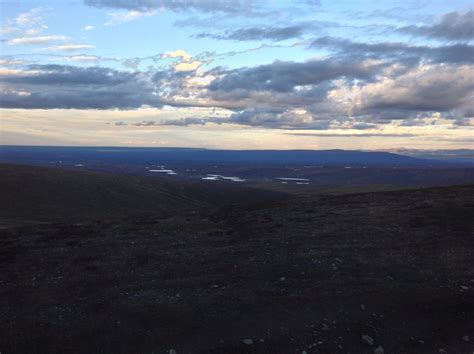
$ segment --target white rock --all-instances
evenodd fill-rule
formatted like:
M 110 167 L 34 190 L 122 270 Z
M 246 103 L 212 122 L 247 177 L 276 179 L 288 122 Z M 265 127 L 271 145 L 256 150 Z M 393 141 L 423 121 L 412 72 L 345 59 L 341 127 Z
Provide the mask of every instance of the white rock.
M 251 339 L 245 339 L 244 338 L 243 343 L 247 345 L 251 345 L 253 344 L 253 340 Z
M 463 336 L 463 340 L 466 342 L 469 342 L 470 339 L 468 335 L 464 335 L 466 336 Z
M 169 354 L 177 354 L 176 350 L 174 349 L 170 349 L 169 352 Z
M 367 335 L 362 335 L 362 341 L 366 344 L 370 345 L 371 347 L 374 343 L 374 339 L 371 336 Z

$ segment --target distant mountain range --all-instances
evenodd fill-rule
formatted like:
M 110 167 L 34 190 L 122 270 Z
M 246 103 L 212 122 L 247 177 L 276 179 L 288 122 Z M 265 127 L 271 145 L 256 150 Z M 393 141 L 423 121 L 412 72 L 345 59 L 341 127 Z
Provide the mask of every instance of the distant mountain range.
M 116 147 L 47 147 L 25 146 L 0 146 L 0 162 L 35 164 L 61 163 L 66 164 L 161 164 L 184 164 L 191 165 L 214 164 L 297 165 L 310 165 L 366 167 L 428 167 L 462 165 L 474 166 L 474 162 L 468 159 L 451 161 L 444 159 L 426 159 L 412 156 L 408 156 L 387 152 L 350 151 L 346 150 L 216 150 L 185 148 L 138 148 Z
M 467 162 L 472 164 L 474 161 L 474 150 L 470 149 L 461 149 L 449 150 L 445 149 L 439 150 L 425 150 L 403 149 L 398 150 L 393 151 L 399 154 L 418 158 L 429 159 L 433 159 L 454 161 L 463 162 Z

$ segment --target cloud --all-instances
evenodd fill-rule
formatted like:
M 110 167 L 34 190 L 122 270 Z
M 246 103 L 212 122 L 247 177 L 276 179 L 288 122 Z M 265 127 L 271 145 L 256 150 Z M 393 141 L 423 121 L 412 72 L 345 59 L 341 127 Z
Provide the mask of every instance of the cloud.
M 163 54 L 161 56 L 162 59 L 171 58 L 180 58 L 185 61 L 189 61 L 192 57 L 192 56 L 183 50 L 179 49 L 180 50 L 166 52 Z
M 209 89 L 214 92 L 226 92 L 240 90 L 243 95 L 251 90 L 265 91 L 288 92 L 292 91 L 298 86 L 316 85 L 331 80 L 341 77 L 367 79 L 376 73 L 380 69 L 380 64 L 361 61 L 357 62 L 351 62 L 330 58 L 331 59 L 313 60 L 301 63 L 277 61 L 271 64 L 257 66 L 252 68 L 245 68 L 226 71 L 224 75 L 220 75 L 219 71 L 215 70 L 216 76 L 222 76 L 215 80 L 209 85 Z
M 49 36 L 39 36 L 31 37 L 33 36 L 21 37 L 15 38 L 7 41 L 7 44 L 12 45 L 40 45 L 49 43 L 53 42 L 62 41 L 68 40 L 69 38 L 65 36 L 55 35 L 51 35 Z
M 43 20 L 48 11 L 44 8 L 40 7 L 36 7 L 26 12 L 19 14 L 16 18 L 3 20 L 2 25 L 0 30 L 0 34 L 5 35 L 9 35 L 14 33 L 18 36 L 27 37 L 31 37 L 39 34 L 44 30 L 48 28 L 48 26 L 43 24 Z
M 92 49 L 96 47 L 94 45 L 76 44 L 65 44 L 63 45 L 53 46 L 45 48 L 44 50 L 57 51 L 75 51 L 79 50 Z
M 176 64 L 174 67 L 176 71 L 181 72 L 194 71 L 198 69 L 203 63 L 200 61 L 194 61 L 190 62 L 184 62 Z
M 383 124 L 396 120 L 430 118 L 435 112 L 442 113 L 444 118 L 453 120 L 473 116 L 472 94 L 474 87 L 472 77 L 473 65 L 452 63 L 430 63 L 417 57 L 413 60 L 401 61 L 379 57 L 366 59 L 363 52 L 356 48 L 347 59 L 343 55 L 326 59 L 309 61 L 304 63 L 280 62 L 248 68 L 228 70 L 216 69 L 210 71 L 216 78 L 209 84 L 207 95 L 215 105 L 236 111 L 230 118 L 233 123 L 251 126 L 291 129 L 328 129 L 345 124 L 354 129 L 368 129 L 374 124 Z M 381 44 L 377 51 L 384 53 L 387 47 Z M 387 52 L 394 50 L 388 46 Z
M 153 95 L 155 87 L 142 73 L 123 72 L 103 67 L 89 67 L 85 68 L 65 65 L 31 65 L 26 68 L 32 73 L 28 75 L 17 73 L 1 76 L 0 81 L 2 88 L 0 95 L 0 107 L 7 108 L 52 109 L 56 108 L 97 109 L 133 109 L 146 105 L 156 107 L 161 107 L 160 97 Z M 29 92 L 28 96 L 18 94 L 18 92 Z
M 26 62 L 22 60 L 6 59 L 0 59 L 0 66 L 13 66 L 24 65 L 25 63 Z
M 243 14 L 251 11 L 253 2 L 244 0 L 234 0 L 230 1 L 226 0 L 84 0 L 85 5 L 101 8 L 109 8 L 141 12 L 154 11 L 152 10 L 181 12 L 188 11 L 199 11 L 209 13 L 215 13 L 219 12 L 236 14 L 237 13 Z
M 100 58 L 96 56 L 80 55 L 76 55 L 66 58 L 70 61 L 81 62 L 95 62 L 99 60 Z
M 45 12 L 45 9 L 41 7 L 37 7 L 32 9 L 27 12 L 19 14 L 16 18 L 14 22 L 19 26 L 31 26 L 39 24 L 42 20 Z
M 376 59 L 387 59 L 407 64 L 411 63 L 416 64 L 422 60 L 426 60 L 439 63 L 447 62 L 456 63 L 474 63 L 474 46 L 466 44 L 456 44 L 436 47 L 432 46 L 413 46 L 405 43 L 397 42 L 389 42 L 369 43 L 355 42 L 348 39 L 344 39 L 331 37 L 323 37 L 315 40 L 310 44 L 310 48 L 321 49 L 328 49 L 336 52 L 338 56 L 349 58 L 360 58 L 362 57 Z
M 320 6 L 321 4 L 321 0 L 299 0 L 299 2 L 312 6 Z
M 82 28 L 86 31 L 90 31 L 95 29 L 95 27 L 91 25 L 87 25 Z
M 463 117 L 474 116 L 474 109 L 472 105 L 472 92 L 474 92 L 474 82 L 472 78 L 473 67 L 467 65 L 459 66 L 437 65 L 420 65 L 416 69 L 392 78 L 388 78 L 354 89 L 352 114 L 357 115 L 370 114 L 376 116 L 378 121 L 417 117 L 420 112 L 449 112 L 453 115 Z
M 312 116 L 307 111 L 301 110 L 286 110 L 282 112 L 270 111 L 262 109 L 246 109 L 231 115 L 229 121 L 235 124 L 240 124 L 250 126 L 285 129 L 329 129 L 330 125 L 330 122 L 315 122 Z
M 2 91 L 0 95 L 1 106 L 13 108 L 135 109 L 143 106 L 158 107 L 165 105 L 176 107 L 215 107 L 231 111 L 225 119 L 227 123 L 276 129 L 347 129 L 368 130 L 395 121 L 399 125 L 426 125 L 435 120 L 452 124 L 466 124 L 473 115 L 472 94 L 474 87 L 472 77 L 474 56 L 473 46 L 464 43 L 436 46 L 418 46 L 395 42 L 367 43 L 332 37 L 322 37 L 311 42 L 310 48 L 324 49 L 327 53 L 324 57 L 301 62 L 278 61 L 268 64 L 237 68 L 215 67 L 206 71 L 203 65 L 218 58 L 219 54 L 205 52 L 194 56 L 181 49 L 143 58 L 115 59 L 128 67 L 128 72 L 101 67 L 77 67 L 65 65 L 26 65 L 23 71 L 9 69 L 1 76 Z M 190 125 L 224 121 L 198 117 L 188 117 L 188 119 L 171 121 L 148 121 L 140 125 Z M 75 62 L 95 62 L 106 59 L 84 54 L 65 56 L 50 54 Z M 166 59 L 171 64 L 165 69 L 149 68 L 145 71 L 138 71 L 143 59 L 156 63 Z M 237 51 L 221 55 L 232 55 Z
M 418 36 L 442 40 L 457 41 L 468 41 L 474 39 L 474 10 L 471 10 L 463 14 L 459 14 L 458 12 L 452 12 L 445 14 L 437 24 L 429 26 L 417 26 L 413 25 L 400 28 L 399 31 L 405 33 L 410 34 L 414 36 Z
M 387 133 L 380 132 L 376 133 L 349 133 L 351 134 L 343 133 L 285 133 L 286 135 L 301 136 L 317 137 L 338 138 L 342 138 L 347 137 L 356 138 L 379 137 L 397 137 L 402 138 L 413 137 L 417 137 L 418 135 L 410 133 Z
M 209 123 L 222 124 L 229 121 L 225 118 L 209 117 L 205 118 L 191 117 L 184 117 L 186 118 L 173 119 L 169 119 L 157 121 L 151 120 L 147 121 L 143 121 L 139 123 L 131 124 L 134 126 L 180 126 L 201 125 L 205 125 Z
M 297 25 L 282 27 L 260 27 L 242 28 L 237 30 L 229 31 L 220 34 L 202 33 L 193 36 L 196 38 L 211 38 L 221 40 L 248 41 L 270 40 L 273 41 L 281 41 L 289 39 L 301 37 L 308 29 L 307 25 L 299 24 L 301 25 Z
M 120 24 L 133 21 L 139 18 L 144 17 L 154 16 L 157 12 L 155 10 L 149 11 L 142 11 L 131 10 L 127 11 L 114 11 L 107 13 L 110 18 L 105 24 L 107 26 Z
M 176 58 L 180 60 L 172 65 L 177 72 L 189 72 L 197 70 L 204 62 L 197 60 L 193 60 L 192 56 L 183 50 L 175 50 L 177 51 L 172 51 L 161 54 L 160 59 Z

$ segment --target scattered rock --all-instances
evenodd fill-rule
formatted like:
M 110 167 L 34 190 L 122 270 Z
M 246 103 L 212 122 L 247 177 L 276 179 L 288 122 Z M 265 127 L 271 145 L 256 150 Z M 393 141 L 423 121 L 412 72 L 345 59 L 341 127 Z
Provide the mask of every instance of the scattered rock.
M 439 352 L 441 354 L 447 354 L 447 351 L 445 349 L 441 348 L 440 347 Z
M 282 277 L 281 276 L 280 281 L 285 281 L 286 279 L 286 277 Z
M 469 287 L 467 286 L 460 286 L 462 290 L 469 290 Z
M 382 346 L 378 346 L 374 351 L 374 354 L 384 354 L 384 350 Z
M 360 306 L 362 310 L 365 310 L 366 309 L 365 305 L 361 304 Z
M 174 349 L 170 349 L 169 352 L 169 354 L 177 354 L 176 350 Z
M 369 346 L 373 346 L 374 342 L 374 340 L 371 336 L 367 335 L 362 335 L 362 341 L 366 344 L 371 345 Z
M 463 338 L 463 339 L 465 342 L 469 342 L 470 339 L 468 335 L 464 335 Z
M 251 345 L 253 344 L 253 340 L 251 339 L 245 339 L 244 338 L 243 343 L 247 345 Z

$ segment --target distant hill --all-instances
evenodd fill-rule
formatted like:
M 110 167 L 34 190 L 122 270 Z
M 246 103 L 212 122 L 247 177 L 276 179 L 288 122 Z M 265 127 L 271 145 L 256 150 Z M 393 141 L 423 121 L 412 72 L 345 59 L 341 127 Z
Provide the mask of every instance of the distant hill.
M 284 197 L 284 193 L 277 193 L 234 185 L 218 185 L 202 182 L 186 182 L 164 181 L 160 179 L 85 171 L 76 171 L 53 168 L 8 164 L 0 164 L 0 222 L 5 225 L 13 222 L 64 221 L 79 220 L 85 218 L 94 218 L 120 216 L 136 214 L 171 214 L 179 210 L 192 208 L 241 202 L 277 199 Z
M 455 162 L 470 163 L 472 166 L 474 163 L 474 151 L 473 149 L 439 150 L 423 150 L 403 149 L 394 152 L 404 155 L 418 158 L 429 159 L 445 160 Z
M 386 152 L 377 152 L 334 150 L 219 150 L 170 148 L 129 148 L 107 147 L 39 147 L 17 146 L 0 146 L 0 162 L 7 162 L 33 164 L 44 164 L 60 162 L 64 164 L 165 164 L 183 164 L 192 165 L 213 164 L 300 165 L 349 166 L 392 167 L 422 167 L 451 165 L 455 162 L 428 159 L 423 159 Z

